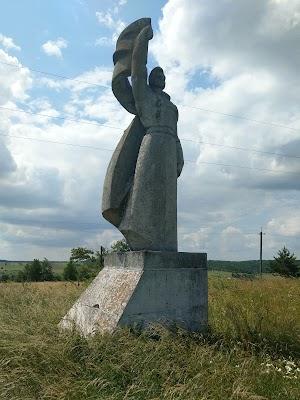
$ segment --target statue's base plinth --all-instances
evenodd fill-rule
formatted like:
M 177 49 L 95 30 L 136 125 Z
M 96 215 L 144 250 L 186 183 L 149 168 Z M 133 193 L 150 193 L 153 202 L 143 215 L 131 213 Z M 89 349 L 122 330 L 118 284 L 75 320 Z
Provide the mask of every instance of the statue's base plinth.
M 177 325 L 189 331 L 201 331 L 207 327 L 208 303 L 207 258 L 205 253 L 162 252 L 156 251 L 133 251 L 125 253 L 111 253 L 105 256 L 104 263 L 104 268 L 80 297 L 59 324 L 60 328 L 77 329 L 85 336 L 99 332 L 111 332 L 119 326 L 133 326 L 143 328 L 152 323 L 158 323 L 166 325 Z

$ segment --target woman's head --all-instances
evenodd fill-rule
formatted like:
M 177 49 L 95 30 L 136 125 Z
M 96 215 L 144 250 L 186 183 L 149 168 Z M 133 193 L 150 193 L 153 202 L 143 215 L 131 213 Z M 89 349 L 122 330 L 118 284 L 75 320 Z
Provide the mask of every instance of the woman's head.
M 162 90 L 165 88 L 165 77 L 163 69 L 160 67 L 156 67 L 154 68 L 153 68 L 149 75 L 149 84 L 151 87 L 158 88 Z

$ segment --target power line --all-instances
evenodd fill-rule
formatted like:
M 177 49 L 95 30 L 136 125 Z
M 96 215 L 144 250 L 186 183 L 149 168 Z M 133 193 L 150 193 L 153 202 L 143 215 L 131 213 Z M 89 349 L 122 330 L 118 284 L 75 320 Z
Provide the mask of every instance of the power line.
M 194 161 L 186 160 L 184 161 L 189 162 L 197 164 L 215 165 L 217 166 L 230 167 L 243 169 L 252 170 L 256 170 L 260 171 L 265 172 L 282 173 L 283 172 L 291 174 L 295 174 L 299 175 L 299 172 L 291 171 L 278 171 L 269 169 L 252 167 L 236 165 L 232 164 L 227 164 L 210 162 L 200 161 L 196 162 Z
M 242 116 L 233 114 L 225 113 L 218 111 L 204 108 L 191 106 L 185 105 L 179 105 L 179 106 L 198 110 L 217 114 L 224 116 L 241 119 L 253 122 L 259 124 L 287 129 L 299 132 L 300 128 L 295 128 L 280 124 L 252 119 L 245 116 Z
M 300 238 L 300 235 L 291 235 L 293 236 L 289 235 L 281 234 L 278 233 L 266 232 L 268 235 L 273 236 L 280 237 L 284 237 L 286 239 Z
M 87 81 L 76 79 L 78 78 L 73 78 L 62 75 L 57 74 L 40 70 L 36 69 L 33 69 L 28 67 L 20 66 L 13 64 L 1 61 L 0 62 L 1 64 L 12 67 L 18 69 L 26 68 L 27 69 L 33 72 L 45 75 L 56 77 L 67 80 L 74 81 L 79 83 L 83 83 L 92 86 L 109 88 L 109 86 L 105 85 L 98 84 Z
M 200 107 L 191 106 L 183 104 L 177 106 L 186 108 L 195 109 L 202 111 L 213 113 L 224 116 L 234 118 L 245 120 L 259 124 L 269 126 L 282 128 L 292 130 L 298 132 L 300 129 L 295 128 L 281 124 L 264 121 L 253 119 L 248 117 L 235 114 L 226 113 L 215 110 L 208 109 Z M 76 78 L 72 78 L 67 76 L 48 72 L 37 69 L 33 69 L 28 67 L 23 67 L 13 64 L 0 61 L 0 63 L 11 67 L 20 69 L 25 68 L 33 72 L 46 75 L 57 77 L 63 79 L 75 81 L 93 86 L 99 87 L 103 87 L 107 88 L 110 86 L 98 84 L 91 82 L 80 80 Z
M 84 124 L 104 127 L 124 131 L 125 129 L 113 126 L 90 121 L 84 121 L 79 119 L 62 116 L 54 116 L 46 114 L 29 111 L 18 109 L 1 106 L 0 105 L 0 109 L 6 110 L 6 111 L 23 113 L 33 115 L 41 116 L 43 117 L 69 121 L 74 122 L 81 124 Z M 281 157 L 293 158 L 300 159 L 300 156 L 274 152 L 258 150 L 254 149 L 237 146 L 233 146 L 213 143 L 197 140 L 185 138 L 181 138 L 182 141 L 198 143 L 200 144 L 220 147 L 224 148 L 228 148 L 243 151 L 250 152 L 254 152 L 260 154 L 273 155 Z
M 300 156 L 274 152 L 268 151 L 257 150 L 252 148 L 248 148 L 237 146 L 233 146 L 229 145 L 219 144 L 191 139 L 186 138 L 182 138 L 179 140 L 188 141 L 189 141 L 201 144 L 207 145 L 220 147 L 227 148 L 244 151 L 251 152 L 259 153 L 260 154 L 275 155 L 280 157 L 295 158 L 300 159 Z
M 89 145 L 83 145 L 71 143 L 56 141 L 44 139 L 35 138 L 19 136 L 16 135 L 0 134 L 2 136 L 10 137 L 12 138 L 28 140 L 42 142 L 47 143 L 51 143 L 55 144 L 71 146 L 76 147 L 87 148 L 95 150 L 106 151 L 112 152 L 114 151 L 113 149 L 109 149 L 97 147 Z
M 67 230 L 78 227 L 81 230 L 87 231 L 91 231 L 100 228 L 96 221 L 85 221 L 59 220 L 54 220 L 48 219 L 50 220 L 45 220 L 41 221 L 37 224 L 35 223 L 39 221 L 21 221 L 22 226 L 46 227 L 49 229 L 60 230 Z M 269 236 L 274 236 L 283 238 L 286 240 L 290 240 L 295 239 L 300 237 L 300 235 L 286 236 L 288 235 L 269 232 L 264 232 Z M 252 235 L 257 235 L 257 232 L 247 232 L 241 231 L 240 233 L 247 236 Z M 10 221 L 3 220 L 3 223 L 10 225 L 20 225 Z M 215 234 L 222 234 L 224 231 L 224 229 L 215 231 L 214 230 Z M 226 224 L 229 224 L 233 221 L 230 221 Z
M 83 145 L 71 143 L 55 141 L 50 140 L 18 136 L 16 135 L 0 134 L 0 136 L 2 136 L 20 139 L 36 141 L 41 142 L 51 143 L 61 145 L 73 146 L 74 147 L 89 148 L 95 150 L 97 150 L 113 152 L 115 150 L 87 145 Z M 276 170 L 260 168 L 244 166 L 231 164 L 215 163 L 211 162 L 199 161 L 185 160 L 185 162 L 187 162 L 195 164 L 201 164 L 217 166 L 237 168 L 241 169 L 254 170 L 262 171 L 263 172 L 282 173 L 282 172 L 291 174 L 295 174 L 299 175 L 299 173 L 298 172 L 290 171 L 276 171 Z
M 79 123 L 83 124 L 94 125 L 98 126 L 105 127 L 112 129 L 123 130 L 120 128 L 96 122 L 87 121 L 83 121 L 79 119 L 72 118 L 59 116 L 54 116 L 35 112 L 18 109 L 11 108 L 2 106 L 0 106 L 0 110 L 1 109 L 13 112 L 18 112 L 27 114 L 40 116 L 44 117 L 70 121 Z

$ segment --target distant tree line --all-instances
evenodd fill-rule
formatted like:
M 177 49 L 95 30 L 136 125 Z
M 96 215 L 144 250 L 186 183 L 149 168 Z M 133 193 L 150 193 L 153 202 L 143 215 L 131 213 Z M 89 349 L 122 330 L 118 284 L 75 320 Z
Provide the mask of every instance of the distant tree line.
M 212 260 L 208 260 L 208 270 L 212 270 L 228 272 L 237 273 L 252 274 L 256 274 L 259 272 L 260 264 L 259 260 L 235 261 Z M 263 272 L 268 273 L 272 272 L 271 267 L 272 260 L 263 260 Z
M 26 263 L 22 270 L 18 271 L 10 272 L 0 266 L 0 282 L 14 281 L 23 282 L 57 281 L 61 280 L 72 281 L 79 281 L 88 280 L 94 278 L 104 266 L 104 255 L 110 252 L 125 252 L 130 250 L 128 245 L 124 239 L 115 242 L 111 246 L 109 250 L 101 246 L 100 251 L 96 251 L 83 247 L 79 247 L 71 249 L 71 255 L 63 270 L 62 275 L 53 271 L 53 265 L 45 258 L 41 261 L 35 258 L 31 263 Z M 272 260 L 263 260 L 263 272 L 273 273 L 289 277 L 300 277 L 300 266 L 296 256 L 284 246 Z M 208 270 L 214 270 L 232 272 L 233 274 L 254 275 L 258 273 L 259 269 L 259 262 L 255 260 L 235 262 L 236 261 L 226 261 L 208 260 Z
M 10 272 L 6 270 L 2 269 L 0 272 L 0 280 L 5 282 L 10 280 L 19 282 L 30 281 L 34 282 L 45 281 L 49 281 L 60 280 L 60 276 L 54 273 L 52 265 L 48 259 L 44 258 L 41 262 L 39 259 L 35 259 L 31 262 L 25 264 L 22 270 Z
M 296 256 L 289 251 L 286 247 L 283 247 L 272 260 L 263 260 L 263 273 L 271 273 L 278 274 L 282 276 L 291 277 L 300 277 L 300 261 L 296 259 Z M 230 261 L 208 260 L 208 269 L 211 270 L 230 272 L 234 274 L 254 275 L 259 273 L 260 264 L 258 260 L 240 261 Z
M 2 267 L 0 269 L 0 282 L 16 281 L 17 282 L 30 282 L 53 281 L 67 280 L 68 281 L 81 281 L 94 278 L 103 267 L 104 263 L 103 261 L 104 255 L 110 252 L 122 252 L 129 251 L 129 247 L 124 239 L 114 242 L 109 250 L 101 246 L 100 251 L 96 251 L 83 247 L 72 248 L 70 258 L 63 270 L 62 275 L 53 271 L 53 265 L 48 259 L 44 258 L 44 260 L 35 259 L 31 262 L 25 264 L 22 270 L 10 272 Z

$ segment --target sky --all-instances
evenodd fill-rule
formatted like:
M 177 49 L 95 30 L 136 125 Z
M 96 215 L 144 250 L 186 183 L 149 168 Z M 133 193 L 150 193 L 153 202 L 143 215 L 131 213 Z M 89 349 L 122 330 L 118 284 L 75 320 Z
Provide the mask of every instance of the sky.
M 120 106 L 111 91 L 112 56 L 119 33 L 130 23 L 142 17 L 151 17 L 154 35 L 149 45 L 148 69 L 160 64 L 166 75 L 166 89 L 179 111 L 178 133 L 183 146 L 185 165 L 178 182 L 178 238 L 180 251 L 207 252 L 209 259 L 242 260 L 259 258 L 259 231 L 263 229 L 263 258 L 271 258 L 285 245 L 300 258 L 300 211 L 299 206 L 300 174 L 300 46 L 300 0 L 151 0 L 75 0 L 69 1 L 11 0 L 2 4 L 0 18 L 0 259 L 27 260 L 46 257 L 51 260 L 68 260 L 71 248 L 81 246 L 98 249 L 122 238 L 121 233 L 101 217 L 101 201 L 103 181 L 112 152 L 133 117 Z

